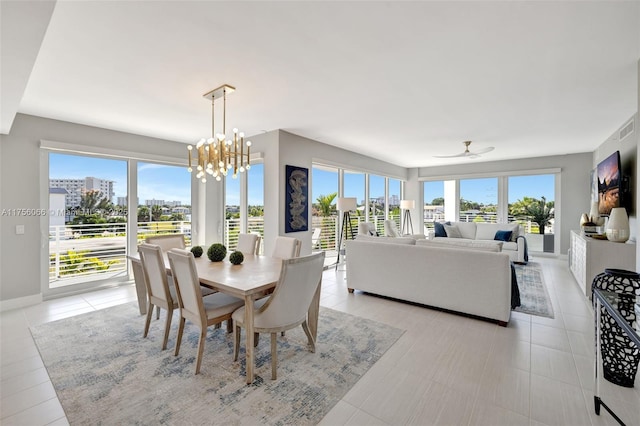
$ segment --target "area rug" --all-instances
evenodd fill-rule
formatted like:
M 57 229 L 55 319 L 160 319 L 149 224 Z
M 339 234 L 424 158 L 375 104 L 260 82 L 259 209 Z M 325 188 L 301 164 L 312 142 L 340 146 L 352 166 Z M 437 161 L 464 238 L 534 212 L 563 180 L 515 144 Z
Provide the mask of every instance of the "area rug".
M 321 307 L 316 352 L 310 353 L 301 326 L 278 337 L 278 380 L 271 381 L 270 340 L 268 335 L 262 335 L 256 354 L 256 378 L 252 385 L 245 385 L 244 343 L 238 362 L 232 362 L 233 334 L 228 334 L 225 327 L 209 329 L 200 375 L 193 375 L 198 337 L 198 328 L 187 325 L 178 357 L 173 356 L 178 318 L 174 319 L 167 351 L 160 351 L 165 317 L 153 321 L 147 338 L 142 338 L 145 317 L 139 315 L 135 304 L 126 304 L 34 327 L 31 331 L 70 425 L 168 424 L 173 425 L 198 424 L 317 424 L 373 364 L 394 344 L 404 331 L 384 324 Z
M 521 305 L 513 310 L 525 313 L 545 317 L 554 318 L 554 312 L 550 297 L 544 281 L 543 273 L 540 265 L 534 262 L 530 262 L 525 265 L 514 264 L 515 268 L 520 295 Z

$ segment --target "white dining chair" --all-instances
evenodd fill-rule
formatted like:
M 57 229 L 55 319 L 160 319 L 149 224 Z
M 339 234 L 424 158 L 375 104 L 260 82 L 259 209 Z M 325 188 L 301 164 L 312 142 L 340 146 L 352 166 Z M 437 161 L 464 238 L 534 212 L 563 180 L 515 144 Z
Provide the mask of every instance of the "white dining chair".
M 206 335 L 208 326 L 219 324 L 223 321 L 227 320 L 227 331 L 231 332 L 233 328 L 231 317 L 233 312 L 244 304 L 244 300 L 219 292 L 209 295 L 203 298 L 200 292 L 200 284 L 193 254 L 189 251 L 177 249 L 171 249 L 167 254 L 176 285 L 176 290 L 180 312 L 180 321 L 176 343 L 175 356 L 178 356 L 186 320 L 191 321 L 200 328 L 200 332 L 195 369 L 195 374 L 199 373 L 206 340 Z
M 315 352 L 315 341 L 309 329 L 307 321 L 307 315 L 315 294 L 321 284 L 325 252 L 320 252 L 312 255 L 284 260 L 279 279 L 273 294 L 267 299 L 257 300 L 254 316 L 254 332 L 259 333 L 269 333 L 271 337 L 271 356 L 272 378 L 274 381 L 277 376 L 277 333 L 294 328 L 301 324 L 307 337 L 311 352 Z M 233 313 L 232 317 L 234 324 L 234 362 L 238 359 L 241 331 L 244 324 L 245 308 L 241 307 Z
M 169 250 L 173 248 L 177 248 L 184 249 L 186 246 L 184 234 L 170 234 L 166 235 L 158 235 L 148 236 L 144 239 L 146 243 L 160 246 L 163 252 L 167 252 Z
M 251 233 L 242 233 L 238 235 L 238 241 L 237 245 L 236 250 L 241 252 L 245 254 L 252 254 L 257 255 L 259 250 L 260 240 L 261 239 L 260 235 Z
M 278 236 L 275 241 L 275 245 L 271 257 L 276 257 L 284 259 L 288 259 L 300 256 L 301 242 L 298 238 L 286 237 Z
M 160 308 L 167 310 L 167 315 L 163 340 L 162 349 L 166 349 L 170 327 L 174 309 L 178 308 L 178 305 L 174 286 L 169 284 L 161 248 L 157 245 L 143 243 L 138 246 L 138 250 L 144 274 L 144 281 L 147 292 L 148 304 L 144 332 L 143 337 L 147 338 L 154 306 L 157 307 L 158 317 Z

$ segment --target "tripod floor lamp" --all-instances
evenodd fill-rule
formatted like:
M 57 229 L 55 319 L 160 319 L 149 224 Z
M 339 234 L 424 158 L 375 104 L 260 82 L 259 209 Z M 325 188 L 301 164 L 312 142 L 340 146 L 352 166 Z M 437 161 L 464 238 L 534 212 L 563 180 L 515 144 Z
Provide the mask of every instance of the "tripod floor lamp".
M 401 210 L 404 210 L 402 225 L 402 234 L 404 235 L 409 234 L 413 234 L 413 228 L 411 219 L 410 210 L 415 208 L 415 200 L 400 200 L 400 206 Z
M 338 246 L 338 255 L 336 263 L 336 268 L 340 261 L 340 255 L 342 251 L 342 245 L 343 241 L 349 238 L 350 235 L 353 239 L 353 228 L 351 223 L 351 219 L 350 212 L 356 210 L 357 206 L 357 202 L 355 197 L 343 197 L 337 199 L 337 210 L 342 212 L 342 221 L 341 232 L 339 237 Z

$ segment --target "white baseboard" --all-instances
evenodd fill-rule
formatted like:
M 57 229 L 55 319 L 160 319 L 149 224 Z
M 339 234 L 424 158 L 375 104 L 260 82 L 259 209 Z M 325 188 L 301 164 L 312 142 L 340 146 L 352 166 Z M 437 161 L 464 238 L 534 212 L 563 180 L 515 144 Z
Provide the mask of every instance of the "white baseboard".
M 39 294 L 18 298 L 11 299 L 0 301 L 0 312 L 21 308 L 38 304 L 42 302 L 43 298 L 42 293 Z

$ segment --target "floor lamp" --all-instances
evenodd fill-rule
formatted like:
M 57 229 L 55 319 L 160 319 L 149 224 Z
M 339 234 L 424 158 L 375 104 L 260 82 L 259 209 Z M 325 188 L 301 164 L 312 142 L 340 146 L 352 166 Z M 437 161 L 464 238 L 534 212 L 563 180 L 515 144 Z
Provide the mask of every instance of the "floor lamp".
M 413 228 L 411 219 L 410 210 L 415 208 L 415 200 L 401 200 L 400 204 L 400 208 L 404 211 L 402 227 L 402 235 L 413 234 Z
M 341 232 L 339 237 L 338 246 L 338 255 L 336 263 L 336 270 L 340 260 L 340 254 L 342 250 L 342 241 L 348 239 L 350 235 L 353 239 L 353 230 L 351 222 L 350 211 L 355 211 L 357 207 L 357 202 L 355 197 L 343 197 L 337 199 L 337 210 L 342 212 L 342 221 Z

